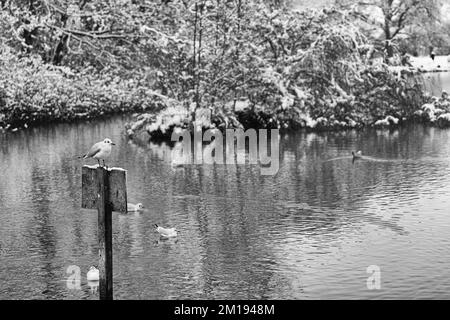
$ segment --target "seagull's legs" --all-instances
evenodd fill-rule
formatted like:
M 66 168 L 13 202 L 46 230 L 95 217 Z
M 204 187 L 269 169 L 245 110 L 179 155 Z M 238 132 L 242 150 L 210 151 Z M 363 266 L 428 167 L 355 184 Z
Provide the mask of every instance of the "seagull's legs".
M 102 162 L 103 160 L 103 166 L 107 169 L 108 168 L 105 164 L 105 160 L 103 158 Z
M 101 166 L 100 161 L 97 157 L 98 165 Z

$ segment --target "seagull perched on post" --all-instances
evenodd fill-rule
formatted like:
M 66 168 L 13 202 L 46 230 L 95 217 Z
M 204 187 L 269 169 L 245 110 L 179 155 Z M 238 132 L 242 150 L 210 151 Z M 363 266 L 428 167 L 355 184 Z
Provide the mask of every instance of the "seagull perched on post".
M 89 158 L 93 158 L 97 160 L 100 167 L 100 160 L 104 161 L 103 162 L 103 166 L 105 166 L 105 159 L 109 157 L 111 153 L 112 145 L 116 145 L 109 139 L 107 138 L 102 141 L 95 143 L 91 148 L 88 153 L 79 157 L 85 159 Z

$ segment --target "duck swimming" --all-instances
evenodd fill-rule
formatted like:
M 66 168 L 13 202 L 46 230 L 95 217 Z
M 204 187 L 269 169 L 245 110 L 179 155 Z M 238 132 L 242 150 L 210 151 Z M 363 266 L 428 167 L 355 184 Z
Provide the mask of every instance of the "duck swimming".
M 352 153 L 353 159 L 358 159 L 362 158 L 362 153 L 363 152 L 359 151 L 355 153 L 353 150 Z
M 352 163 L 353 163 L 357 160 L 362 159 L 362 153 L 363 152 L 359 151 L 355 153 L 353 150 L 352 152 L 352 157 L 353 155 Z
M 99 281 L 99 268 L 98 270 L 95 266 L 91 266 L 87 274 L 87 280 L 90 281 Z
M 143 211 L 144 207 L 142 203 L 135 204 L 129 203 L 127 203 L 127 212 L 138 212 Z
M 154 224 L 155 230 L 159 233 L 161 238 L 170 238 L 177 237 L 177 236 L 178 230 L 177 232 L 176 228 L 165 228 L 161 227 L 156 224 Z

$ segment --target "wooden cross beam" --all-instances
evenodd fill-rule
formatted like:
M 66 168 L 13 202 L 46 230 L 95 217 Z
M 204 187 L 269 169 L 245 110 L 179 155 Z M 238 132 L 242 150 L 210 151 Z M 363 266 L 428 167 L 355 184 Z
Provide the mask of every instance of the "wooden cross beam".
M 82 167 L 82 208 L 89 209 L 98 209 L 98 233 L 99 255 L 99 263 L 100 279 L 99 288 L 100 300 L 113 300 L 113 266 L 112 243 L 112 211 L 127 213 L 127 207 L 126 176 L 126 170 L 119 168 L 115 168 L 107 169 L 98 165 L 94 166 L 86 165 Z

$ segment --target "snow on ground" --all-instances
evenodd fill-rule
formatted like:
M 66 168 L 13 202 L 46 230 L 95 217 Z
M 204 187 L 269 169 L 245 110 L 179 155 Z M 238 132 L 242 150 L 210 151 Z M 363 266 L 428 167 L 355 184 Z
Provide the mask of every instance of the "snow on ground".
M 410 60 L 412 65 L 416 68 L 423 72 L 450 71 L 450 56 L 436 56 L 434 60 L 434 61 L 428 56 L 425 56 L 421 57 L 411 57 Z

